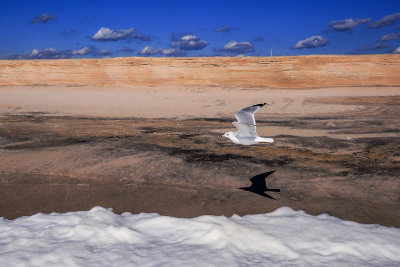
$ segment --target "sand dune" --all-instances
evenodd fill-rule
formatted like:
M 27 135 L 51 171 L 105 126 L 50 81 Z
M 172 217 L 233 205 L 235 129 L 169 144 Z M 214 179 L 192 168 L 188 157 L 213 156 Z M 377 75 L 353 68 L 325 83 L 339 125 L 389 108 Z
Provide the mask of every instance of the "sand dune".
M 385 55 L 325 56 L 260 57 L 231 58 L 227 57 L 197 58 L 142 58 L 138 57 L 126 58 L 98 59 L 39 60 L 0 60 L 0 85 L 33 85 L 44 86 L 49 85 L 111 87 L 140 86 L 208 86 L 270 87 L 277 88 L 300 88 L 346 86 L 400 86 L 400 55 L 389 54 Z

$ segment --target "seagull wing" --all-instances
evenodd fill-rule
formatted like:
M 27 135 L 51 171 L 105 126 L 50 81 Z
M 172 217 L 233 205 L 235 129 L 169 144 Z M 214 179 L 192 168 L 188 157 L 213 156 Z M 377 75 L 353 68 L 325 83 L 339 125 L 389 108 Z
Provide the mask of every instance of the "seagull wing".
M 256 131 L 256 127 L 255 125 L 247 124 L 239 122 L 233 122 L 233 124 L 237 129 L 236 136 L 239 137 L 257 137 L 258 135 Z
M 265 105 L 267 104 L 265 103 L 261 104 L 259 104 L 244 108 L 238 111 L 235 116 L 237 118 L 238 122 L 245 124 L 253 125 L 255 126 L 256 124 L 254 116 L 255 113 Z

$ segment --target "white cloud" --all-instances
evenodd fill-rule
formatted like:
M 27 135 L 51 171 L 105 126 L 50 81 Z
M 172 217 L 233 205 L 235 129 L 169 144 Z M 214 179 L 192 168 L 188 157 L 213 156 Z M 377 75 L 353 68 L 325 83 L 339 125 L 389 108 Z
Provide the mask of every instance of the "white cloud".
M 125 39 L 133 35 L 135 31 L 135 29 L 133 28 L 125 30 L 112 30 L 108 28 L 102 27 L 102 28 L 98 30 L 96 34 L 93 35 L 92 40 L 101 41 L 113 41 L 118 40 Z
M 162 50 L 162 54 L 166 56 L 186 56 L 186 52 L 185 51 L 173 48 L 168 48 L 170 49 L 164 49 Z
M 100 50 L 93 46 L 86 46 L 81 49 L 77 50 L 73 50 L 71 54 L 80 56 L 91 55 L 96 57 L 100 57 L 109 56 L 113 53 L 110 51 L 105 49 L 101 50 Z
M 47 13 L 43 13 L 42 15 L 36 17 L 31 20 L 31 23 L 37 23 L 41 22 L 42 23 L 46 23 L 51 20 L 52 20 L 56 21 L 57 19 L 57 18 Z
M 186 54 L 186 52 L 178 49 L 172 48 L 167 49 L 163 49 L 159 48 L 155 49 L 149 46 L 145 46 L 138 54 L 138 55 L 145 56 L 161 55 L 168 56 L 185 56 Z
M 60 53 L 58 52 L 53 48 L 48 48 L 43 50 L 33 49 L 30 53 L 26 54 L 7 54 L 5 57 L 5 59 L 31 59 L 50 58 L 62 58 L 62 55 L 64 55 L 64 53 Z
M 398 47 L 394 50 L 395 55 L 396 54 L 400 54 L 400 46 Z
M 198 39 L 198 37 L 191 35 L 186 35 L 182 37 L 181 40 L 188 41 Z
M 29 53 L 25 55 L 14 55 L 17 57 L 14 59 L 60 59 L 69 58 L 70 56 L 70 50 L 65 50 L 57 51 L 56 49 L 52 48 L 47 48 L 45 49 L 40 50 L 38 49 L 34 49 Z
M 37 49 L 33 49 L 30 54 L 31 56 L 35 56 L 39 54 L 39 50 Z M 56 50 L 53 48 L 49 48 L 48 50 L 53 52 L 54 51 Z
M 138 55 L 146 56 L 150 56 L 160 54 L 162 53 L 162 49 L 155 49 L 149 46 L 145 46 L 142 50 L 138 52 Z
M 383 43 L 377 43 L 376 45 L 372 46 L 368 45 L 364 45 L 359 47 L 354 51 L 351 51 L 350 54 L 367 54 L 372 52 L 376 53 L 375 51 L 391 47 L 391 45 Z
M 71 58 L 75 56 L 87 56 L 89 55 L 97 57 L 101 57 L 108 56 L 112 54 L 112 52 L 108 50 L 99 50 L 93 46 L 87 46 L 77 50 L 72 50 L 68 49 L 59 51 L 53 48 L 48 48 L 40 50 L 38 49 L 33 49 L 30 53 L 26 54 L 9 54 L 5 56 L 5 59 L 64 59 Z
M 369 18 L 361 19 L 355 18 L 357 19 L 349 18 L 348 19 L 340 20 L 336 20 L 329 23 L 331 24 L 329 24 L 333 30 L 338 31 L 347 31 L 352 29 L 364 23 L 370 22 L 372 20 Z
M 90 54 L 94 52 L 94 48 L 90 47 L 84 47 L 81 49 L 72 51 L 73 56 L 74 55 L 78 55 L 83 56 L 81 55 L 86 55 Z
M 180 50 L 198 50 L 202 49 L 208 45 L 209 43 L 205 41 L 200 39 L 199 37 L 192 35 L 185 35 L 181 37 L 174 36 L 172 37 L 172 41 L 169 45 L 174 48 L 178 46 Z
M 385 41 L 391 41 L 393 40 L 400 39 L 400 33 L 394 34 L 395 33 L 391 33 L 387 34 L 383 36 L 379 39 L 380 42 Z
M 296 49 L 309 48 L 314 48 L 320 46 L 324 46 L 329 43 L 329 40 L 321 36 L 313 36 L 302 40 L 298 41 L 296 45 L 292 48 Z
M 386 26 L 389 26 L 395 24 L 400 17 L 400 12 L 393 14 L 384 17 L 377 21 L 370 24 L 370 27 L 374 28 L 378 28 Z
M 254 51 L 254 47 L 248 42 L 243 42 L 231 41 L 225 45 L 221 50 L 221 51 L 226 52 L 237 54 L 242 54 Z
M 93 35 L 91 39 L 95 41 L 115 41 L 125 39 L 139 39 L 145 41 L 149 41 L 150 37 L 146 35 L 139 33 L 138 34 L 134 28 L 118 30 L 112 30 L 109 28 L 102 27 Z

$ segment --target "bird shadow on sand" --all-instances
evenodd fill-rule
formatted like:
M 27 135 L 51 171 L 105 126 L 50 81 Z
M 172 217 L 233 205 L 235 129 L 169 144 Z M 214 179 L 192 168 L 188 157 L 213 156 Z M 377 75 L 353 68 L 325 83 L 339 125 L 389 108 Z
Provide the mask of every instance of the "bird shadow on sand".
M 251 184 L 252 182 L 251 186 L 238 188 L 239 189 L 254 193 L 268 198 L 276 200 L 272 196 L 264 192 L 280 192 L 280 189 L 271 189 L 267 188 L 266 183 L 266 178 L 275 172 L 276 171 L 270 171 L 255 176 L 251 178 L 250 177 Z

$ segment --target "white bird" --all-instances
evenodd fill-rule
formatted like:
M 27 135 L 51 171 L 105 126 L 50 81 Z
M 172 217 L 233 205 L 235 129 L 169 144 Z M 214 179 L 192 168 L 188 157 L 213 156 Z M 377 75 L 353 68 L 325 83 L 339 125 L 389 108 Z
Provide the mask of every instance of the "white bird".
M 251 145 L 261 143 L 272 143 L 275 141 L 271 138 L 259 137 L 256 131 L 255 113 L 263 107 L 267 103 L 262 103 L 264 104 L 259 104 L 244 108 L 238 111 L 235 115 L 238 121 L 232 124 L 237 128 L 237 132 L 228 132 L 220 137 L 226 137 L 236 144 L 247 145 Z

